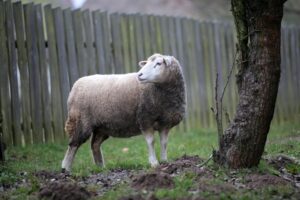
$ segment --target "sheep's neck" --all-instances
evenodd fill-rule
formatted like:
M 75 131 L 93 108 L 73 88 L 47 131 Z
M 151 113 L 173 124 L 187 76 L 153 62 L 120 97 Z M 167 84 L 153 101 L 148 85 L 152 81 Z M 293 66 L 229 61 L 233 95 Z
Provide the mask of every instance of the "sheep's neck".
M 182 76 L 181 75 L 177 75 L 179 76 L 174 77 L 174 80 L 170 80 L 170 81 L 159 84 L 155 84 L 156 89 L 161 91 L 165 91 L 167 94 L 171 94 L 173 93 L 177 95 L 178 95 L 178 91 L 182 91 L 184 95 L 185 89 L 184 84 L 184 80 Z

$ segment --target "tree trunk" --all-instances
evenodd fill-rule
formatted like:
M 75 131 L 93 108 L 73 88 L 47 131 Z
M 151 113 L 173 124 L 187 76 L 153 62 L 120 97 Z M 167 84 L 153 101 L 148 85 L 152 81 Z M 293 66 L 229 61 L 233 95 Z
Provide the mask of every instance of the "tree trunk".
M 274 110 L 277 94 L 280 77 L 280 63 L 281 59 L 280 52 L 281 26 L 284 0 L 232 0 L 232 9 L 236 25 L 238 40 L 238 49 L 239 53 L 237 81 L 239 98 L 236 114 L 232 122 L 220 138 L 219 151 L 214 152 L 214 161 L 222 165 L 226 165 L 232 168 L 241 168 L 257 166 L 263 153 L 271 121 L 273 117 Z

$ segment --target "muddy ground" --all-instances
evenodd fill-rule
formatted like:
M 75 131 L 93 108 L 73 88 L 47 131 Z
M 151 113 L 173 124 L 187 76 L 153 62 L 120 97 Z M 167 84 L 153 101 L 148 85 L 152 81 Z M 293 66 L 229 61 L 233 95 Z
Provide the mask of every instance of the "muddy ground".
M 13 185 L 2 185 L 0 189 L 5 192 L 16 188 L 30 185 L 37 188 L 38 193 L 34 191 L 32 195 L 39 199 L 50 199 L 59 200 L 72 199 L 76 200 L 83 199 L 88 199 L 92 197 L 100 197 L 110 190 L 114 190 L 119 184 L 126 184 L 136 191 L 133 195 L 129 194 L 121 198 L 124 200 L 146 199 L 151 200 L 157 199 L 154 194 L 150 192 L 145 195 L 145 191 L 154 191 L 161 188 L 170 189 L 175 187 L 175 178 L 186 173 L 192 174 L 195 186 L 190 189 L 190 193 L 193 194 L 194 199 L 203 199 L 200 194 L 198 198 L 196 194 L 207 193 L 218 195 L 222 193 L 233 193 L 239 191 L 255 190 L 271 186 L 288 185 L 292 186 L 293 190 L 288 198 L 300 199 L 300 174 L 289 171 L 287 166 L 298 164 L 295 160 L 285 156 L 279 156 L 267 159 L 266 160 L 269 165 L 273 166 L 277 173 L 272 173 L 260 172 L 256 170 L 252 170 L 246 171 L 242 176 L 240 172 L 232 170 L 225 170 L 226 176 L 220 177 L 217 167 L 212 165 L 204 166 L 199 165 L 205 161 L 197 156 L 184 156 L 168 163 L 163 163 L 155 169 L 145 171 L 141 170 L 115 169 L 106 172 L 95 174 L 85 177 L 76 177 L 66 173 L 46 171 L 39 171 L 33 174 L 34 179 L 27 174 L 24 174 L 24 179 Z M 215 182 L 212 180 L 219 180 L 219 182 Z

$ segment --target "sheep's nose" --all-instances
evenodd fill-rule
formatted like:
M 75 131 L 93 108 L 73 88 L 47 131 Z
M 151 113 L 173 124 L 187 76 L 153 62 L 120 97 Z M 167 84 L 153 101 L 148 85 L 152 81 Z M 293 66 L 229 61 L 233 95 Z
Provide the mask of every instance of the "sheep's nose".
M 143 74 L 144 73 L 139 73 L 138 75 L 140 78 Z

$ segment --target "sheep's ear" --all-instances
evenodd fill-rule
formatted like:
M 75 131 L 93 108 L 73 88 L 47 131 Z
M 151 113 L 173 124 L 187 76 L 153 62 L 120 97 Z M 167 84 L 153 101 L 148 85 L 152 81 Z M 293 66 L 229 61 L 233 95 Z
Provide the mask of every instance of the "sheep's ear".
M 166 66 L 170 66 L 172 63 L 172 56 L 164 56 L 163 60 Z
M 146 61 L 140 61 L 139 64 L 139 65 L 141 68 L 148 62 Z

